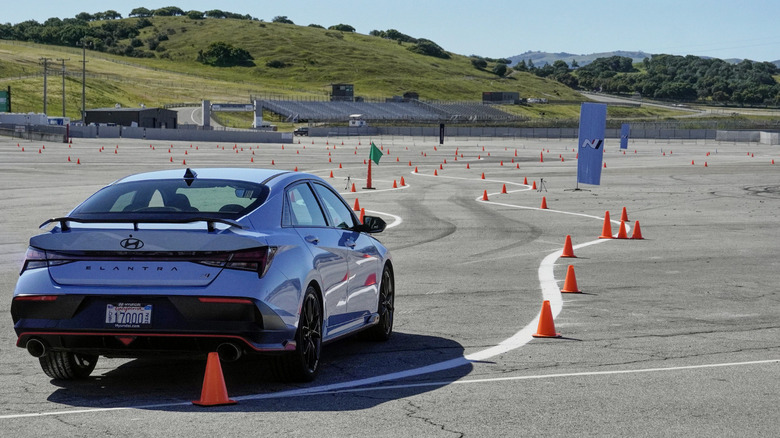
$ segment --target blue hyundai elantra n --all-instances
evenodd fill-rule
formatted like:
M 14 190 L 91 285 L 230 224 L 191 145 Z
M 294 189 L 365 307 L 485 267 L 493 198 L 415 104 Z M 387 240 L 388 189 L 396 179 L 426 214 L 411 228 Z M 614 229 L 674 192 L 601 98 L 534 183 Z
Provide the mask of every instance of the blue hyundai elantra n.
M 91 373 L 99 356 L 128 358 L 166 354 L 218 352 L 223 360 L 236 360 L 245 354 L 268 354 L 280 379 L 288 381 L 311 381 L 318 372 L 322 343 L 360 332 L 375 340 L 388 340 L 392 332 L 395 294 L 393 266 L 389 251 L 370 234 L 384 231 L 386 224 L 380 217 L 365 216 L 362 223 L 338 192 L 316 175 L 288 171 L 234 168 L 205 168 L 144 173 L 123 178 L 98 191 L 64 217 L 49 219 L 41 227 L 52 227 L 48 232 L 32 237 L 13 297 L 11 312 L 18 337 L 17 345 L 39 359 L 44 372 L 53 379 L 83 379 Z

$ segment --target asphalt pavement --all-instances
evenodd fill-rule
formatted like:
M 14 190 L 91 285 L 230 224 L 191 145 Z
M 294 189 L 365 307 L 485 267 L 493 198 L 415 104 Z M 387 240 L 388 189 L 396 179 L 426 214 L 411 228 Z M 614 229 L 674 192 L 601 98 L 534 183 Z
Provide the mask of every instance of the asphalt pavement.
M 775 436 L 778 430 L 777 407 L 780 397 L 780 288 L 777 284 L 780 267 L 780 148 L 756 143 L 632 140 L 624 154 L 616 140 L 607 139 L 600 186 L 576 184 L 576 141 L 568 139 L 452 138 L 388 137 L 302 138 L 292 144 L 176 143 L 115 139 L 74 140 L 73 145 L 0 138 L 0 284 L 4 292 L 0 310 L 0 436 L 252 436 L 256 435 L 321 436 Z M 310 172 L 328 179 L 347 199 L 386 219 L 391 226 L 377 237 L 393 251 L 397 287 L 395 333 L 386 344 L 349 339 L 325 346 L 322 372 L 313 383 L 293 385 L 276 382 L 262 359 L 222 364 L 227 390 L 237 405 L 206 408 L 191 405 L 199 396 L 206 361 L 202 358 L 128 360 L 101 358 L 90 379 L 78 382 L 55 382 L 44 375 L 35 358 L 17 346 L 10 314 L 11 297 L 28 241 L 45 219 L 62 215 L 104 185 L 126 175 L 151 170 L 189 167 L 269 167 Z M 608 210 L 615 235 L 625 206 L 630 237 L 638 220 L 643 239 L 600 239 Z M 544 299 L 552 303 L 557 338 L 533 338 Z M 385 153 L 373 168 L 373 190 L 364 190 L 370 141 Z M 559 294 L 569 265 L 573 265 L 581 294 Z M 566 236 L 571 236 L 576 258 L 559 258 Z

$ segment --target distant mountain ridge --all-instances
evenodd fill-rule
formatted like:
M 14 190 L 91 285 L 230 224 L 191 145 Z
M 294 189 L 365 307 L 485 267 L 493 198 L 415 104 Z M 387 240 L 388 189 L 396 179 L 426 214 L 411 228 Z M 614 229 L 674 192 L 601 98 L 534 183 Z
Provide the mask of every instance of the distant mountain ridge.
M 565 62 L 570 66 L 574 60 L 581 66 L 587 65 L 596 59 L 617 56 L 630 57 L 635 62 L 641 62 L 645 57 L 650 57 L 652 54 L 641 51 L 617 51 L 587 54 L 575 54 L 564 52 L 555 53 L 536 51 L 528 51 L 518 55 L 513 56 L 506 58 L 513 62 L 509 65 L 514 65 L 523 60 L 528 64 L 531 60 L 534 66 L 541 67 L 547 64 L 551 65 L 556 61 L 560 60 Z
M 555 61 L 562 60 L 571 66 L 572 61 L 576 61 L 578 65 L 582 66 L 586 65 L 599 58 L 607 58 L 613 56 L 630 57 L 635 63 L 640 62 L 644 59 L 653 55 L 650 53 L 639 51 L 619 51 L 604 52 L 588 54 L 575 54 L 563 52 L 555 53 L 536 51 L 527 51 L 519 55 L 508 57 L 511 62 L 510 66 L 513 66 L 523 60 L 528 64 L 530 59 L 536 67 L 541 67 L 547 64 L 552 65 Z M 724 59 L 724 61 L 735 64 L 743 60 L 735 57 L 729 59 Z M 776 60 L 771 62 L 780 68 L 780 60 Z

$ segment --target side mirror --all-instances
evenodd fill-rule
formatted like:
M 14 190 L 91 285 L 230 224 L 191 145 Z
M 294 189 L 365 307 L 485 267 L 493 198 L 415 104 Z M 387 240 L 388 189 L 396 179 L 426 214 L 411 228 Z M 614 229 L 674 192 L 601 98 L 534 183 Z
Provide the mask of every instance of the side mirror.
M 364 216 L 363 223 L 357 226 L 357 231 L 361 232 L 372 233 L 377 233 L 381 232 L 385 230 L 387 224 L 383 219 L 379 217 L 369 216 Z

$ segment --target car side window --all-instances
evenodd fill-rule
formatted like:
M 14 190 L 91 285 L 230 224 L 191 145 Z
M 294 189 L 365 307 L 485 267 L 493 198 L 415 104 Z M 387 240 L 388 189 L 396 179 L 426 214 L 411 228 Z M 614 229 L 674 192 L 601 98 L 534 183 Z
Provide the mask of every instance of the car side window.
M 355 225 L 355 221 L 350 209 L 342 200 L 338 195 L 328 188 L 323 185 L 315 183 L 314 186 L 317 193 L 323 201 L 326 210 L 331 220 L 331 226 L 343 229 L 352 229 Z
M 285 202 L 285 216 L 282 223 L 294 226 L 317 227 L 323 227 L 327 226 L 327 222 L 314 194 L 308 184 L 303 183 L 295 185 L 287 190 Z

